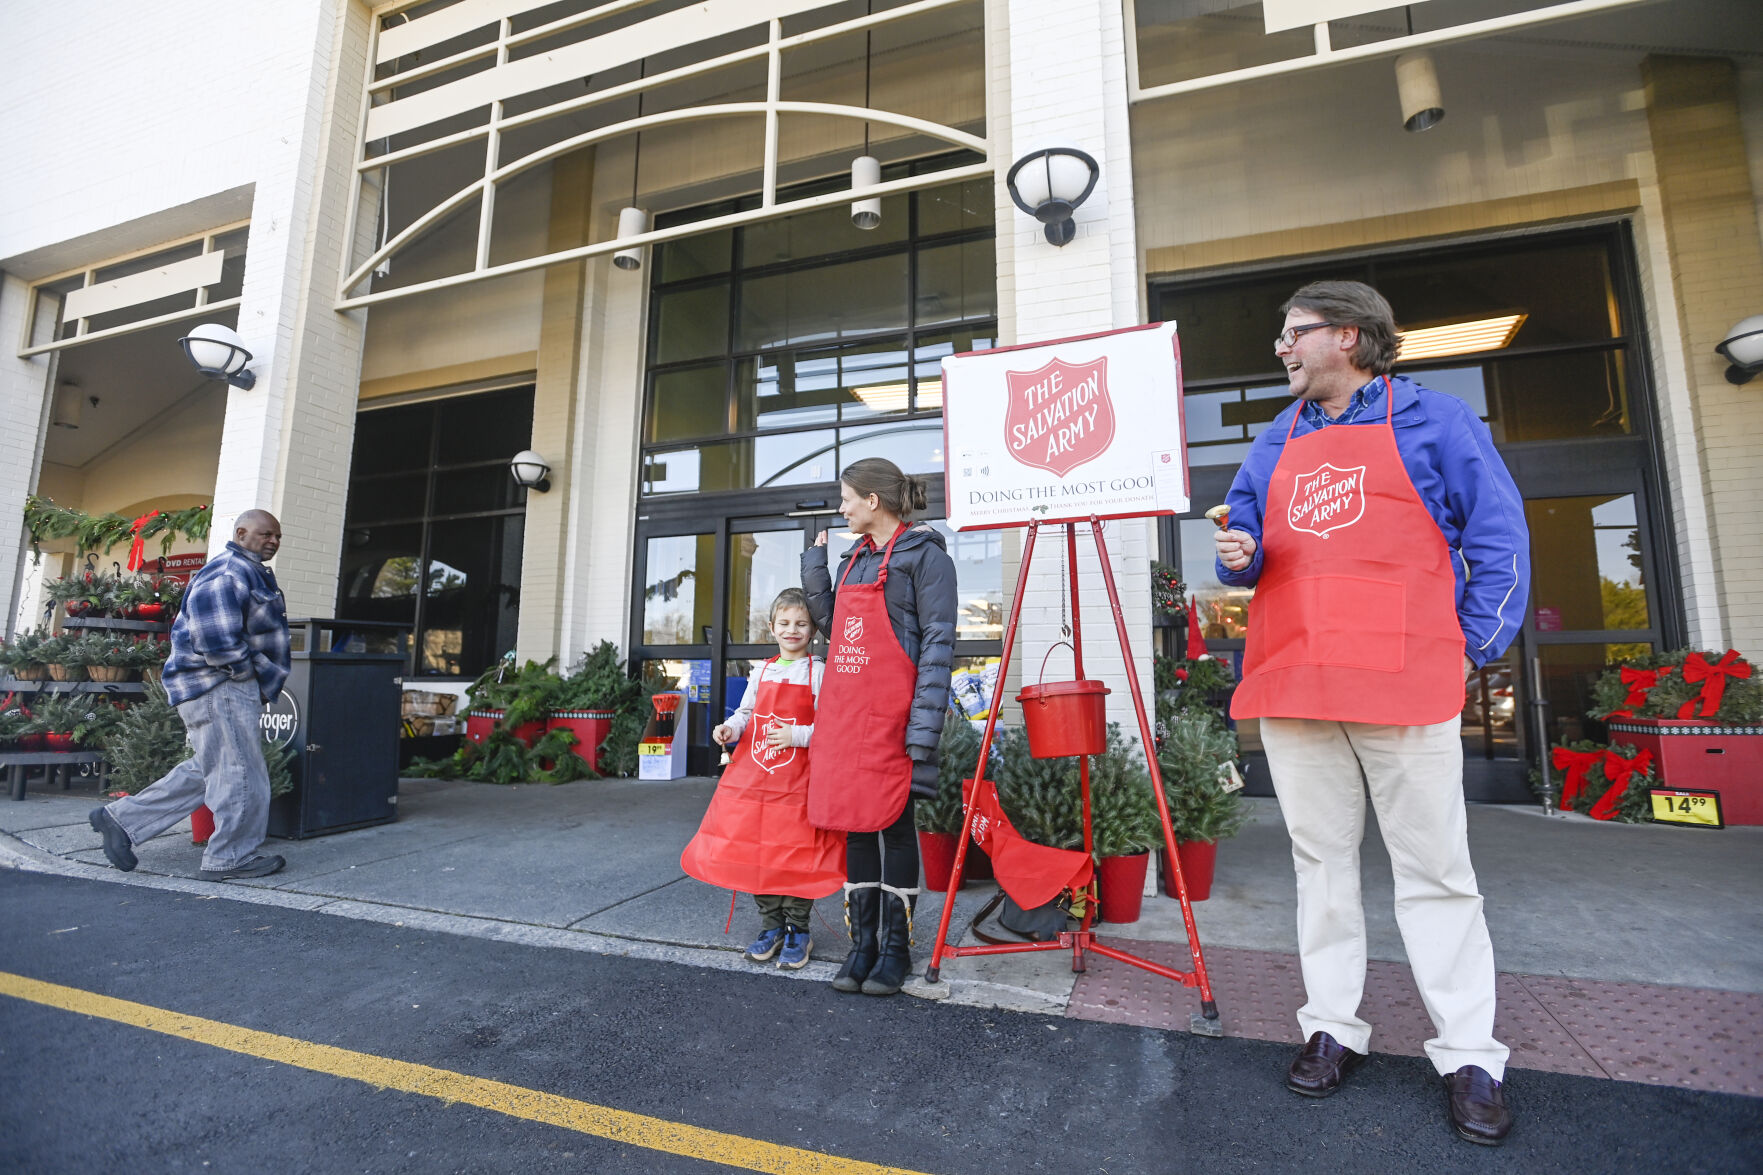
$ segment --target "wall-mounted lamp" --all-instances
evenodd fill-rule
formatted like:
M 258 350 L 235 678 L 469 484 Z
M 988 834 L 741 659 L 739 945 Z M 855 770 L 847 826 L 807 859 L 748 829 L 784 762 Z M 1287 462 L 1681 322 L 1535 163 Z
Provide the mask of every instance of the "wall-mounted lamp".
M 1731 384 L 1740 385 L 1748 382 L 1763 369 L 1763 315 L 1755 315 L 1746 318 L 1732 327 L 1723 341 L 1715 346 L 1715 351 L 1730 363 L 1724 376 Z
M 253 358 L 236 332 L 224 325 L 209 323 L 193 327 L 188 335 L 178 340 L 192 364 L 204 375 L 224 380 L 231 385 L 246 391 L 255 386 L 255 375 L 245 368 Z
M 1099 164 L 1090 156 L 1075 148 L 1054 147 L 1031 153 L 1014 163 L 1007 174 L 1006 183 L 1013 202 L 1022 210 L 1043 224 L 1046 240 L 1061 248 L 1075 237 L 1075 226 L 1071 215 L 1091 194 L 1099 177 Z
M 527 450 L 515 455 L 510 462 L 510 472 L 518 485 L 541 493 L 548 492 L 550 485 L 548 478 L 551 468 L 546 460 L 537 451 Z

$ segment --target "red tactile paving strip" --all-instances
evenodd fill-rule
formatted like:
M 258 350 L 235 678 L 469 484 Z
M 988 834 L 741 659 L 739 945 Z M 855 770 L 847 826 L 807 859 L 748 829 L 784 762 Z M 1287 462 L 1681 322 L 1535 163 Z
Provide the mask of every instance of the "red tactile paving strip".
M 1525 975 L 1516 977 L 1586 1049 L 1605 1072 L 1618 1079 L 1763 1097 L 1763 995 L 1701 989 Z
M 1687 1088 L 1763 1096 L 1763 996 L 1696 989 L 1500 973 L 1496 1033 L 1511 1049 L 1510 1067 L 1674 1085 Z M 1226 1035 L 1301 1044 L 1295 1013 L 1304 998 L 1297 957 L 1283 953 L 1211 947 L 1204 956 Z M 1110 958 L 1089 955 L 1086 972 L 1077 979 L 1066 1010 L 1071 1017 L 1186 1031 L 1190 1013 L 1200 1010 L 1198 992 Z M 1370 962 L 1362 1011 L 1373 1024 L 1375 1051 L 1419 1057 L 1433 1030 L 1406 964 Z M 1192 969 L 1185 944 L 1104 938 L 1106 943 L 1180 970 Z

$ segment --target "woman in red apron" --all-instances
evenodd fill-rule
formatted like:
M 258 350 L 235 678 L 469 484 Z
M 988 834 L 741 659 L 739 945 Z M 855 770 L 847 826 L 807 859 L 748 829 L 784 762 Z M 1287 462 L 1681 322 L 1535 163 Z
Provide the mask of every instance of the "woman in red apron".
M 808 819 L 817 827 L 847 833 L 846 913 L 853 946 L 833 984 L 838 991 L 890 996 L 899 990 L 911 969 L 911 913 L 919 887 L 919 858 L 913 814 L 913 797 L 936 794 L 937 750 L 948 700 L 953 654 L 956 602 L 955 570 L 940 534 L 929 526 L 909 526 L 907 520 L 927 506 L 924 483 L 883 458 L 855 461 L 841 475 L 841 513 L 859 540 L 844 554 L 836 584 L 827 566 L 826 532 L 803 557 L 803 581 L 812 617 L 829 641 L 827 670 L 817 713 L 816 752 L 809 766 Z
M 807 653 L 814 631 L 802 591 L 790 587 L 771 604 L 770 623 L 781 654 L 765 662 L 751 678 L 740 708 L 712 733 L 718 743 L 737 745 L 696 835 L 681 855 L 681 867 L 688 875 L 712 885 L 753 893 L 761 915 L 761 933 L 745 953 L 749 962 L 764 963 L 776 957 L 780 968 L 800 969 L 811 956 L 810 917 L 813 901 L 838 891 L 844 875 L 844 845 L 841 837 L 810 825 L 806 812 L 808 749 L 814 730 L 817 692 L 823 680 L 823 665 Z

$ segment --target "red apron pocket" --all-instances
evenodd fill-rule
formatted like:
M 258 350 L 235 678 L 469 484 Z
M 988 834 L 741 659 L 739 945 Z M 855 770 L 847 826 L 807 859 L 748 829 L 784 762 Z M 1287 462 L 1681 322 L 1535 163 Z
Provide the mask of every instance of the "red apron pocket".
M 1276 630 L 1266 635 L 1273 651 L 1259 669 L 1267 671 L 1303 664 L 1399 673 L 1404 667 L 1406 642 L 1406 585 L 1367 577 L 1323 575 L 1293 579 L 1260 592 L 1262 625 Z

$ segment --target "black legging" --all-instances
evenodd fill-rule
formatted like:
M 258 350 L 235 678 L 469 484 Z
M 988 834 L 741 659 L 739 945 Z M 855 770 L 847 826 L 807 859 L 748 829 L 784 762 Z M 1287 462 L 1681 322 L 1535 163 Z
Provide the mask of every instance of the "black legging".
M 901 815 L 878 835 L 874 832 L 852 832 L 847 834 L 847 879 L 851 882 L 881 882 L 898 889 L 915 889 L 919 882 L 920 859 L 913 810 L 916 797 L 909 795 Z

